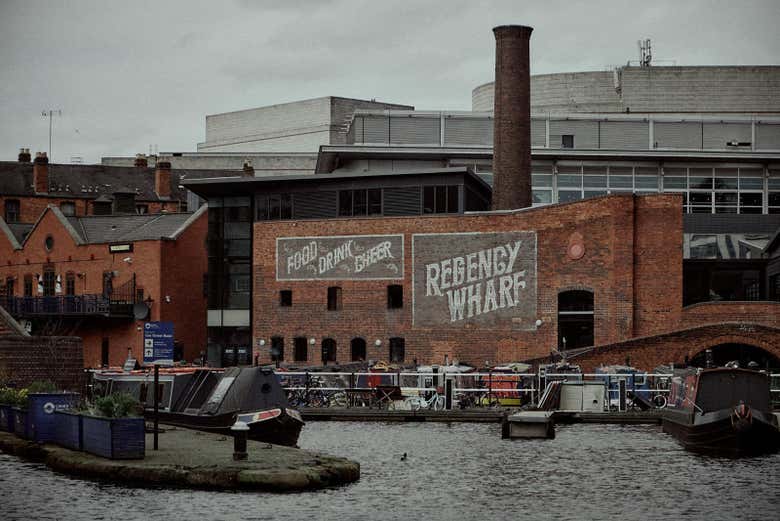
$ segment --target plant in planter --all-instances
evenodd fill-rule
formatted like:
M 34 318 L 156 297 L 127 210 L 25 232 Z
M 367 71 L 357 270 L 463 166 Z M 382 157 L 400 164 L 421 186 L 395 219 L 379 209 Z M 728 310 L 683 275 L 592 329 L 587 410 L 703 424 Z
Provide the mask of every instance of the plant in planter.
M 17 405 L 19 391 L 16 389 L 8 387 L 0 388 L 0 430 L 11 432 L 14 432 L 14 412 L 13 408 Z
M 103 397 L 97 398 L 92 406 L 82 416 L 83 450 L 99 456 L 114 459 L 136 459 L 143 458 L 145 454 L 145 425 L 140 404 L 133 396 L 125 393 L 117 393 Z

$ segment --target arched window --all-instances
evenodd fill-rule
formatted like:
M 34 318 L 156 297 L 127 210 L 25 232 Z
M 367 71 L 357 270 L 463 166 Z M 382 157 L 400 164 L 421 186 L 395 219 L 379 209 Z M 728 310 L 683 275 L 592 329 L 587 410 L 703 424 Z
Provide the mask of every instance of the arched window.
M 295 362 L 308 362 L 308 341 L 306 337 L 294 337 L 294 350 L 293 357 Z
M 366 341 L 362 338 L 353 338 L 351 341 L 351 361 L 366 361 Z
M 331 338 L 326 338 L 322 340 L 322 360 L 324 365 L 327 365 L 328 362 L 335 362 L 337 359 L 337 348 L 336 341 Z
M 394 337 L 389 339 L 389 357 L 390 363 L 403 363 L 405 358 L 405 338 Z
M 594 301 L 592 292 L 585 290 L 572 290 L 559 293 L 558 298 L 558 349 L 563 351 L 583 347 L 592 346 L 594 342 L 594 322 L 593 317 Z

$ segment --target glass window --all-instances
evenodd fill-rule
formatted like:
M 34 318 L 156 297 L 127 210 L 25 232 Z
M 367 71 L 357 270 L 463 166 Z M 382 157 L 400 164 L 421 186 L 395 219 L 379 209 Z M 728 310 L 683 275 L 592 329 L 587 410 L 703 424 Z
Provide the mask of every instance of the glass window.
M 607 175 L 585 175 L 583 179 L 585 188 L 591 187 L 598 188 L 607 188 Z
M 573 149 L 574 147 L 574 135 L 562 135 L 561 138 L 561 148 L 568 149 Z
M 382 215 L 382 189 L 368 189 L 368 211 L 369 215 Z
M 447 213 L 457 213 L 459 208 L 458 199 L 458 186 L 454 185 L 449 185 L 451 186 L 447 186 Z
M 763 178 L 759 177 L 739 177 L 739 183 L 740 189 L 745 190 L 763 190 Z
M 45 268 L 43 274 L 43 292 L 44 296 L 54 296 L 55 292 L 56 276 L 53 268 Z
M 559 202 L 563 203 L 567 202 L 576 201 L 582 199 L 582 195 L 580 191 L 560 190 L 558 193 L 558 198 Z
M 435 207 L 435 187 L 427 186 L 423 188 L 423 214 L 429 214 L 434 213 Z
M 712 192 L 691 192 L 689 198 L 691 204 L 705 204 L 709 205 L 712 200 Z
M 284 360 L 284 338 L 279 336 L 273 336 L 271 339 L 271 343 L 270 354 L 272 362 L 279 362 Z
M 66 274 L 66 295 L 72 296 L 75 295 L 75 275 L 72 271 Z M 144 300 L 142 298 L 138 301 Z
M 532 191 L 533 197 L 533 204 L 550 204 L 552 201 L 552 190 L 539 190 L 535 189 Z
M 75 203 L 66 201 L 60 203 L 60 209 L 63 215 L 70 216 L 75 216 L 76 210 Z
M 20 204 L 18 200 L 10 199 L 5 201 L 5 221 L 10 223 L 13 222 L 18 222 L 20 213 Z
M 435 189 L 435 213 L 441 213 L 446 212 L 447 196 L 447 186 L 436 186 Z
M 280 194 L 280 219 L 292 219 L 292 198 L 291 194 L 287 193 L 288 194 Z
M 327 292 L 327 310 L 342 310 L 342 289 L 339 287 L 328 287 Z
M 590 198 L 605 195 L 607 195 L 608 192 L 605 190 L 585 190 L 584 193 L 584 198 Z
M 267 215 L 269 220 L 280 220 L 280 207 L 281 203 L 278 195 L 269 195 L 268 198 L 268 210 Z
M 715 193 L 715 202 L 717 206 L 717 204 L 726 205 L 732 205 L 736 206 L 738 197 L 736 192 L 724 192 L 720 193 Z
M 633 176 L 629 175 L 609 175 L 609 184 L 610 188 L 626 188 L 630 189 L 633 188 Z
M 405 358 L 405 338 L 390 338 L 389 343 L 389 353 L 390 363 L 403 363 Z
M 250 304 L 250 264 L 242 262 L 233 262 L 228 265 L 227 270 L 227 279 L 225 305 L 225 309 L 248 309 Z
M 363 189 L 359 190 L 353 190 L 353 215 L 358 216 L 363 216 L 367 214 L 367 195 L 366 190 Z
M 635 188 L 638 190 L 658 190 L 658 176 L 636 176 L 635 181 Z
M 353 193 L 352 190 L 343 190 L 339 192 L 339 216 L 352 216 L 352 197 Z
M 563 187 L 580 188 L 582 185 L 582 176 L 578 174 L 558 174 L 558 186 Z
M 552 187 L 552 182 L 553 176 L 550 174 L 532 174 L 532 186 L 537 187 L 537 186 L 542 187 Z
M 33 295 L 33 282 L 31 274 L 25 274 L 23 282 L 23 290 L 24 296 L 29 297 Z
M 712 169 L 691 168 L 689 172 L 689 187 L 692 189 L 712 189 L 713 185 L 712 174 Z
M 714 187 L 717 191 L 717 189 L 732 189 L 736 190 L 738 187 L 738 179 L 735 177 L 731 178 L 721 177 L 716 177 L 714 180 Z
M 665 190 L 687 189 L 687 177 L 665 176 L 663 181 Z
M 337 361 L 337 345 L 335 340 L 331 338 L 326 338 L 322 340 L 321 349 L 321 357 L 324 364 L 327 364 L 327 362 L 333 362 Z

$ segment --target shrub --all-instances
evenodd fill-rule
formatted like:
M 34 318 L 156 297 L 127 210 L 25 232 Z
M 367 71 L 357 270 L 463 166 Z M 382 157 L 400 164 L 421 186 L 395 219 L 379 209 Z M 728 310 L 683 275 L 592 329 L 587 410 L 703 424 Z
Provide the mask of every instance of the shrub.
M 58 391 L 57 385 L 52 382 L 47 380 L 46 381 L 40 380 L 42 381 L 34 381 L 27 389 L 28 394 L 33 393 L 53 393 Z
M 18 392 L 16 389 L 5 387 L 0 388 L 0 404 L 5 405 L 16 405 L 17 401 L 17 396 Z
M 140 408 L 139 402 L 131 395 L 127 393 L 115 393 L 110 395 L 97 398 L 90 412 L 95 415 L 110 418 L 117 418 L 139 416 Z

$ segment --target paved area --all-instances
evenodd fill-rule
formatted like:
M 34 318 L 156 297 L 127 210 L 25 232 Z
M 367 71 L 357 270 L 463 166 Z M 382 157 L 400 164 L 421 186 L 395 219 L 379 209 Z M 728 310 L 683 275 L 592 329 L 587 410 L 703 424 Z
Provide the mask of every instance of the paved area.
M 152 435 L 148 433 L 146 441 L 146 457 L 141 460 L 111 460 L 49 444 L 40 446 L 9 433 L 0 433 L 0 448 L 7 452 L 44 462 L 53 469 L 64 473 L 137 485 L 225 489 L 249 489 L 284 492 L 330 487 L 356 481 L 360 475 L 360 467 L 358 463 L 346 459 L 299 449 L 248 441 L 248 459 L 244 461 L 233 461 L 233 438 L 169 426 L 162 426 L 166 431 L 159 434 L 159 450 L 154 452 Z

